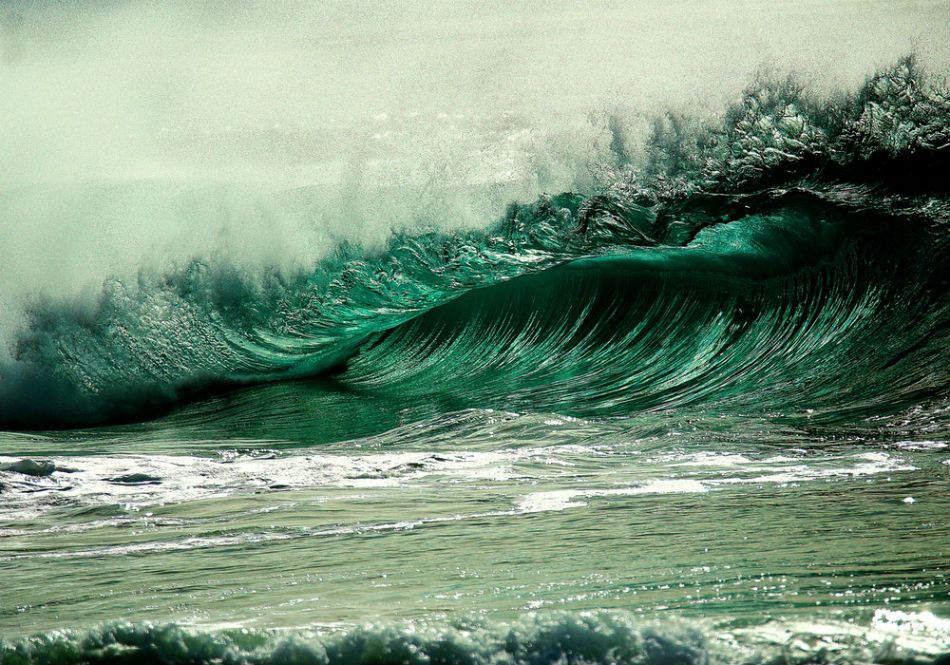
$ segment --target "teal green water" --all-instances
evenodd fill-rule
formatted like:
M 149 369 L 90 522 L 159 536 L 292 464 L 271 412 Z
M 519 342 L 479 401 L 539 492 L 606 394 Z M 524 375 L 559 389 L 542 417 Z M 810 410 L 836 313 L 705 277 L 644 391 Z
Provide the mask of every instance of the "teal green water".
M 566 193 L 512 206 L 492 228 L 464 233 L 405 232 L 374 252 L 350 245 L 299 275 L 201 261 L 104 285 L 91 308 L 43 300 L 31 304 L 13 356 L 0 365 L 0 636 L 0 662 L 471 663 L 943 662 L 950 650 L 950 426 L 948 173 L 950 101 L 907 61 L 877 75 L 852 97 L 815 103 L 787 84 L 753 88 L 719 125 L 686 137 L 659 122 L 637 172 L 618 152 L 614 185 L 597 192 Z
M 1 629 L 9 638 L 109 620 L 171 622 L 201 631 L 291 629 L 345 632 L 368 622 L 438 630 L 460 619 L 508 625 L 528 613 L 569 612 L 572 622 L 589 610 L 620 612 L 607 618 L 638 629 L 647 621 L 687 621 L 705 634 L 712 652 L 730 638 L 749 653 L 773 651 L 799 633 L 860 653 L 938 653 L 947 647 L 948 545 L 947 444 L 918 436 L 902 441 L 856 434 L 833 441 L 747 417 L 738 421 L 705 415 L 598 422 L 552 415 L 470 410 L 395 428 L 382 435 L 314 447 L 282 441 L 182 440 L 171 450 L 151 432 L 117 431 L 107 438 L 19 441 L 37 452 L 73 449 L 69 455 L 49 455 L 59 470 L 48 477 L 7 483 L 2 557 L 6 578 Z M 312 403 L 300 402 L 301 390 L 283 385 L 221 399 L 220 407 L 246 408 L 253 399 L 261 418 L 303 417 Z

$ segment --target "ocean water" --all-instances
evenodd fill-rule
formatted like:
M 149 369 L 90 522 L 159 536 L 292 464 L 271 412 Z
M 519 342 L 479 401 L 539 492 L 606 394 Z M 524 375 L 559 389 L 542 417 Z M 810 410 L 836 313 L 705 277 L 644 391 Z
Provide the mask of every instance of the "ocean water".
M 464 113 L 401 108 L 319 126 L 259 124 L 260 85 L 225 109 L 209 101 L 238 83 L 177 97 L 153 81 L 130 88 L 120 67 L 91 82 L 101 94 L 43 144 L 44 106 L 32 98 L 5 119 L 24 130 L 0 144 L 11 175 L 0 178 L 0 231 L 4 233 L 0 371 L 0 664 L 81 663 L 481 664 L 946 663 L 950 647 L 950 95 L 933 51 L 878 63 L 834 92 L 796 71 L 756 70 L 728 91 L 734 68 L 720 71 L 726 103 L 713 113 L 671 107 L 632 114 L 619 108 L 573 118 L 609 75 L 569 85 L 559 113 L 537 120 L 532 86 L 518 114 L 497 111 L 504 88 L 480 110 L 466 91 Z M 137 6 L 49 7 L 25 3 L 5 22 L 14 38 L 4 54 L 10 90 L 26 91 L 27 73 L 58 81 L 101 57 L 89 34 L 139 46 L 144 24 L 162 45 L 179 18 Z M 407 20 L 384 12 L 365 21 L 394 22 L 390 32 L 344 31 L 318 53 L 355 53 L 360 72 L 377 55 L 418 54 L 407 35 L 468 29 L 481 38 L 458 48 L 481 54 L 493 43 L 556 34 L 549 26 L 530 30 L 496 7 L 484 35 L 478 9 L 447 24 L 413 8 Z M 285 35 L 293 20 L 257 6 L 239 32 L 210 7 L 187 29 L 214 35 L 258 77 L 235 45 L 250 35 Z M 817 2 L 811 9 L 854 22 L 890 15 L 894 31 L 926 24 L 939 35 L 950 19 L 947 5 L 921 3 L 905 10 Z M 105 91 L 144 105 L 134 124 L 123 118 L 122 152 L 83 113 L 112 99 Z M 266 62 L 291 87 L 302 50 L 269 52 Z M 148 133 L 131 125 L 165 119 L 164 102 L 192 120 Z M 365 18 L 315 15 L 297 7 L 329 33 Z M 791 6 L 774 15 L 742 5 L 754 21 L 805 20 Z M 684 10 L 685 23 L 722 19 L 727 6 Z M 670 10 L 651 6 L 645 16 L 676 35 Z M 171 40 L 185 50 L 169 71 L 183 76 L 195 43 Z M 580 10 L 556 6 L 554 26 L 576 25 Z M 366 104 L 378 90 L 357 78 L 352 92 Z M 453 91 L 437 64 L 420 74 Z M 52 19 L 81 18 L 79 37 Z M 221 112 L 233 118 L 234 127 L 211 126 Z M 305 98 L 279 88 L 280 103 Z M 23 135 L 41 148 L 21 153 Z

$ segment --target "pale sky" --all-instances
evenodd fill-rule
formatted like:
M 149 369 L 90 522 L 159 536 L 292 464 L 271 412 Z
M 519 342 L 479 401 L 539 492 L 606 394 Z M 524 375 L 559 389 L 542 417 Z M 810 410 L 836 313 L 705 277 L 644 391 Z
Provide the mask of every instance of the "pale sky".
M 392 228 L 421 222 L 447 228 L 486 225 L 498 219 L 507 201 L 571 187 L 595 155 L 598 112 L 646 113 L 669 107 L 716 115 L 761 68 L 798 72 L 816 87 L 857 86 L 866 75 L 914 49 L 934 73 L 950 72 L 950 1 L 809 0 L 746 2 L 735 0 L 644 0 L 640 2 L 16 2 L 0 3 L 0 316 L 10 317 L 17 301 L 38 293 L 71 297 L 108 277 L 203 256 L 223 254 L 249 264 L 311 265 L 342 236 L 369 244 L 383 241 Z

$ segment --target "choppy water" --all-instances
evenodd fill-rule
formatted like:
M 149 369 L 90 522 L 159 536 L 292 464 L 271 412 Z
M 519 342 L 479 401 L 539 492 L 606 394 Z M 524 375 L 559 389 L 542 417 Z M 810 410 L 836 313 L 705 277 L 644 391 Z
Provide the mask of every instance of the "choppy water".
M 406 231 L 375 251 L 348 244 L 307 270 L 246 272 L 225 261 L 196 260 L 171 270 L 106 283 L 89 307 L 45 299 L 32 303 L 0 375 L 0 525 L 0 661 L 25 662 L 742 662 L 753 661 L 918 662 L 950 654 L 950 474 L 948 401 L 950 98 L 908 60 L 878 74 L 853 96 L 815 102 L 789 82 L 755 85 L 718 125 L 687 130 L 673 118 L 658 121 L 642 162 L 634 163 L 618 139 L 608 186 L 513 205 L 486 231 Z

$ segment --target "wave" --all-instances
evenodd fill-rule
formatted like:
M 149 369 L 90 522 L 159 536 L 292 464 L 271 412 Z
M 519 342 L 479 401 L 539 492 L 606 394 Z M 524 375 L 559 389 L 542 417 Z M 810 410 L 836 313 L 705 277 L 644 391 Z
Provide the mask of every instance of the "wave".
M 945 661 L 945 627 L 929 625 L 947 623 L 925 613 L 914 615 L 898 612 L 878 613 L 869 630 L 846 624 L 812 625 L 768 625 L 757 629 L 711 630 L 710 626 L 680 622 L 645 622 L 619 610 L 575 613 L 530 614 L 509 623 L 495 623 L 479 619 L 444 625 L 371 625 L 346 631 L 285 633 L 237 629 L 203 632 L 171 624 L 112 622 L 87 631 L 58 631 L 0 644 L 0 662 L 9 665 L 91 663 L 203 663 L 301 665 L 334 665 L 399 663 L 413 665 L 539 664 L 546 663 L 705 665 L 712 663 L 802 663 L 825 662 L 848 663 L 939 663 Z
M 760 414 L 809 413 L 809 417 L 844 422 L 892 413 L 947 396 L 950 378 L 944 355 L 950 332 L 948 237 L 950 210 L 945 175 L 950 167 L 950 96 L 908 58 L 874 76 L 855 94 L 816 99 L 792 78 L 756 81 L 716 125 L 704 125 L 674 114 L 659 117 L 641 152 L 635 155 L 614 125 L 613 158 L 601 167 L 598 191 L 544 196 L 529 204 L 513 204 L 501 220 L 484 232 L 400 232 L 378 253 L 345 243 L 310 271 L 246 270 L 224 260 L 196 260 L 170 271 L 141 270 L 134 280 L 108 279 L 91 305 L 39 299 L 30 303 L 8 360 L 0 362 L 0 428 L 43 429 L 142 419 L 199 395 L 237 385 L 327 375 L 345 390 L 443 401 L 447 407 L 505 407 L 605 416 L 694 405 Z

